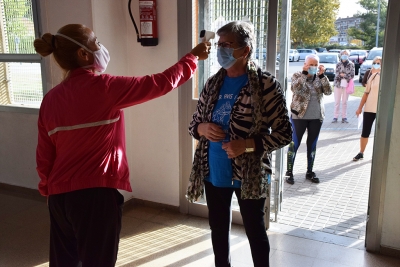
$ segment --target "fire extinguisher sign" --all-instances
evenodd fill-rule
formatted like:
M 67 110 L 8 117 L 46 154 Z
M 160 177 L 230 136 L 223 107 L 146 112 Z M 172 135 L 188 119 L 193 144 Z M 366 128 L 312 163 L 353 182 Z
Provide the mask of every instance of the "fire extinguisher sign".
M 157 23 L 156 6 L 156 2 L 155 0 L 151 1 L 144 1 L 140 0 L 139 3 L 140 21 L 140 25 L 141 37 L 144 38 L 157 38 Z

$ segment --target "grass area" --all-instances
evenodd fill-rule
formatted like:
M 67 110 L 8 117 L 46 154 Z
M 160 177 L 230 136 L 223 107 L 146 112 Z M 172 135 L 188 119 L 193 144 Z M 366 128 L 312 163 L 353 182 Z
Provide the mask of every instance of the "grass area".
M 352 96 L 361 97 L 363 96 L 365 89 L 365 87 L 361 86 L 355 86 L 354 93 L 353 92 Z

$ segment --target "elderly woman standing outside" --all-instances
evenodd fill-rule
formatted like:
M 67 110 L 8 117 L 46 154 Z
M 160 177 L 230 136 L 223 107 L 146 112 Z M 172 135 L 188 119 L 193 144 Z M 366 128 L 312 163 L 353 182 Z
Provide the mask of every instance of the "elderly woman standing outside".
M 313 171 L 313 167 L 316 153 L 316 147 L 320 131 L 325 115 L 323 97 L 325 95 L 330 95 L 332 91 L 328 78 L 324 75 L 325 69 L 323 65 L 319 65 L 319 57 L 316 55 L 308 55 L 305 60 L 302 72 L 297 72 L 293 74 L 291 88 L 293 93 L 291 107 L 291 120 L 293 131 L 292 142 L 290 143 L 287 155 L 287 163 L 286 182 L 290 184 L 294 184 L 293 169 L 295 159 L 297 151 L 301 143 L 302 137 L 307 129 L 307 171 L 305 177 L 314 183 L 319 183 L 319 179 Z
M 189 131 L 192 136 L 199 141 L 196 149 L 187 195 L 188 201 L 193 202 L 203 195 L 203 189 L 205 188 L 213 248 L 215 257 L 215 267 L 230 267 L 230 247 L 231 203 L 233 192 L 237 196 L 244 225 L 251 249 L 255 267 L 264 267 L 269 266 L 269 252 L 270 248 L 264 221 L 264 207 L 270 181 L 271 169 L 271 152 L 288 144 L 291 139 L 291 129 L 285 99 L 279 83 L 271 74 L 264 72 L 250 60 L 253 49 L 254 34 L 252 24 L 241 21 L 236 21 L 225 25 L 217 31 L 219 37 L 217 52 L 218 61 L 222 68 L 213 76 L 208 79 L 201 93 L 193 119 L 190 124 Z
M 355 72 L 355 67 L 353 62 L 349 61 L 349 50 L 342 50 L 340 54 L 340 62 L 336 66 L 336 72 L 334 84 L 334 97 L 335 101 L 334 110 L 334 117 L 332 123 L 337 123 L 340 111 L 340 105 L 342 105 L 341 112 L 342 123 L 348 123 L 347 116 L 347 106 L 348 96 L 346 89 L 349 82 L 354 78 Z
M 353 161 L 357 161 L 364 158 L 364 152 L 368 142 L 368 139 L 370 135 L 373 123 L 375 121 L 376 117 L 378 98 L 380 82 L 380 75 L 382 63 L 382 58 L 378 56 L 373 59 L 372 68 L 366 72 L 363 80 L 364 85 L 364 78 L 366 81 L 366 89 L 360 102 L 359 107 L 356 111 L 357 118 L 360 115 L 364 106 L 363 118 L 363 122 L 362 133 L 360 139 L 360 151 L 353 159 Z

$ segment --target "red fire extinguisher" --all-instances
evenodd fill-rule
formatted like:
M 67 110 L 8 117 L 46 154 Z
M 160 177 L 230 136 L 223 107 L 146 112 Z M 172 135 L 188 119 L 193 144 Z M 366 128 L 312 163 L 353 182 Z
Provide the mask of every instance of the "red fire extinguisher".
M 139 4 L 140 26 L 140 30 L 141 36 L 139 36 L 138 30 L 131 11 L 131 0 L 129 0 L 128 6 L 130 15 L 136 31 L 137 35 L 137 41 L 141 43 L 142 46 L 154 46 L 158 45 L 157 15 L 156 4 L 156 0 L 139 0 Z

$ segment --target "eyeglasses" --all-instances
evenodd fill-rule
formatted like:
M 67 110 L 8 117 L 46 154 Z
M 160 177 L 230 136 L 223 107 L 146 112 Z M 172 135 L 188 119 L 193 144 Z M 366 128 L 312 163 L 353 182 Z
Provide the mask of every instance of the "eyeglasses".
M 216 43 L 214 44 L 215 48 L 221 48 L 219 47 L 228 48 L 232 48 L 232 44 L 235 42 L 224 42 L 220 43 Z

